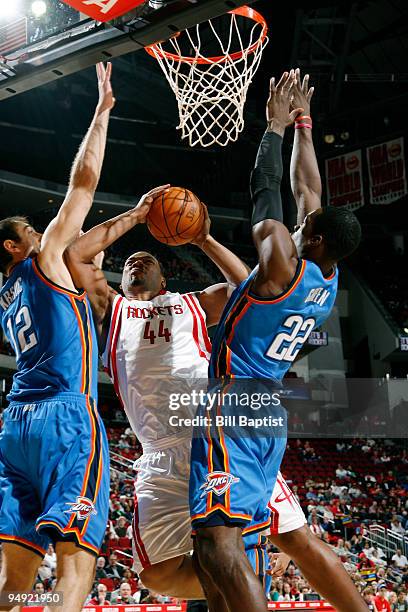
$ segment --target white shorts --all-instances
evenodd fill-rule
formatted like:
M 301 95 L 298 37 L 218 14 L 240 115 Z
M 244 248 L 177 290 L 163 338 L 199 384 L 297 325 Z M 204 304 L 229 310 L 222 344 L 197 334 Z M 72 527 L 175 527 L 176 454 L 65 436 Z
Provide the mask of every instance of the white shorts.
M 135 508 L 133 524 L 133 552 L 134 562 L 133 569 L 139 574 L 144 569 L 154 564 L 191 552 L 192 546 L 189 504 L 189 489 L 191 437 L 175 438 L 163 440 L 162 444 L 156 443 L 153 448 L 144 446 L 144 453 L 136 463 L 137 474 L 135 484 Z
M 307 522 L 303 511 L 297 499 L 280 472 L 278 472 L 277 480 L 268 507 L 270 508 L 272 518 L 271 527 L 264 533 L 273 535 L 285 533 L 301 528 Z
M 133 552 L 134 562 L 133 569 L 138 573 L 154 564 L 192 552 L 192 546 L 189 504 L 189 487 L 191 438 L 165 440 L 161 445 L 155 444 L 154 448 L 144 447 L 145 452 L 136 463 L 137 475 L 135 485 L 135 508 L 133 524 Z M 302 527 L 306 522 L 304 514 L 294 495 L 279 472 L 269 505 L 272 515 L 272 526 L 264 535 L 288 532 Z

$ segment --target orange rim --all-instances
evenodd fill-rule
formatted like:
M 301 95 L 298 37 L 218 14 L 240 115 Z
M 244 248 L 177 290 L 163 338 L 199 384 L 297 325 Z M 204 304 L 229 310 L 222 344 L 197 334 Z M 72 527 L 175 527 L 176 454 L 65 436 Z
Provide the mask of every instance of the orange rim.
M 206 64 L 221 63 L 227 59 L 238 60 L 244 55 L 244 51 L 238 51 L 228 55 L 205 58 L 195 58 L 174 54 L 166 51 L 159 46 L 159 42 L 144 48 L 153 58 L 157 55 L 162 58 L 166 58 L 180 63 L 197 64 Z M 246 5 L 228 12 L 228 14 L 233 14 L 248 18 L 254 21 L 262 26 L 262 31 L 259 40 L 251 45 L 247 51 L 248 54 L 252 54 L 257 50 L 259 46 L 263 44 L 268 34 L 268 26 L 265 19 L 261 14 L 250 7 Z M 181 31 L 176 36 L 181 35 Z

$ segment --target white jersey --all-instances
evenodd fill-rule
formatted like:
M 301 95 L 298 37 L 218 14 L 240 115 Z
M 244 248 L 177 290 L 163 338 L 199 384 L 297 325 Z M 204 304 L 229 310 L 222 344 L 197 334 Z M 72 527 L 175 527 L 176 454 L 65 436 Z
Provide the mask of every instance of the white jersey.
M 114 299 L 109 335 L 103 358 L 103 362 L 113 381 L 116 392 L 123 405 L 130 424 L 140 442 L 151 444 L 172 434 L 178 433 L 191 436 L 191 432 L 185 429 L 178 432 L 169 427 L 169 418 L 172 413 L 169 407 L 170 394 L 186 392 L 192 387 L 205 389 L 208 375 L 208 365 L 211 349 L 206 327 L 206 316 L 195 294 L 184 294 L 165 292 L 149 301 L 129 300 L 119 295 Z

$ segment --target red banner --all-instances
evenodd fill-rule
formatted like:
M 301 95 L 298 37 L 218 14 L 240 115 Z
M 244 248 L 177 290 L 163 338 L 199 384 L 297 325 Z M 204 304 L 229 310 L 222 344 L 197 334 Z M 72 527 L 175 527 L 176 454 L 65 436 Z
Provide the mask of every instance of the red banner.
M 63 0 L 64 2 L 80 12 L 85 14 L 97 21 L 102 22 L 106 22 L 123 15 L 146 1 L 144 0 Z
M 404 142 L 403 137 L 367 148 L 367 158 L 369 174 L 370 198 L 370 203 L 375 204 L 388 204 L 401 198 L 407 194 L 407 184 L 405 168 L 404 149 Z
M 350 210 L 354 210 L 364 205 L 364 198 L 362 176 L 362 167 L 361 150 L 357 150 L 337 157 L 326 160 L 326 172 L 327 204 L 334 206 L 347 206 Z

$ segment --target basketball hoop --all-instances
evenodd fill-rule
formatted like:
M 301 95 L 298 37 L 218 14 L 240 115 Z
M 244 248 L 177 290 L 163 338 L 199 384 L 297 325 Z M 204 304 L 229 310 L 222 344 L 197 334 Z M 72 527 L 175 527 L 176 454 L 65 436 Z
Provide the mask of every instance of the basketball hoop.
M 267 41 L 268 26 L 263 16 L 248 6 L 243 6 L 228 13 L 223 19 L 229 18 L 227 42 L 223 42 L 220 34 L 212 20 L 180 33 L 165 42 L 159 42 L 147 47 L 146 51 L 158 61 L 177 99 L 180 121 L 178 127 L 181 131 L 183 139 L 188 138 L 190 146 L 200 145 L 207 148 L 215 143 L 224 146 L 237 140 L 244 127 L 244 119 L 243 115 L 248 89 L 259 66 Z M 206 27 L 206 37 L 210 36 L 212 45 L 220 54 L 206 57 L 202 50 L 203 27 Z M 253 24 L 244 42 L 240 23 L 242 18 L 251 20 Z M 187 47 L 188 54 L 182 51 L 183 45 Z

